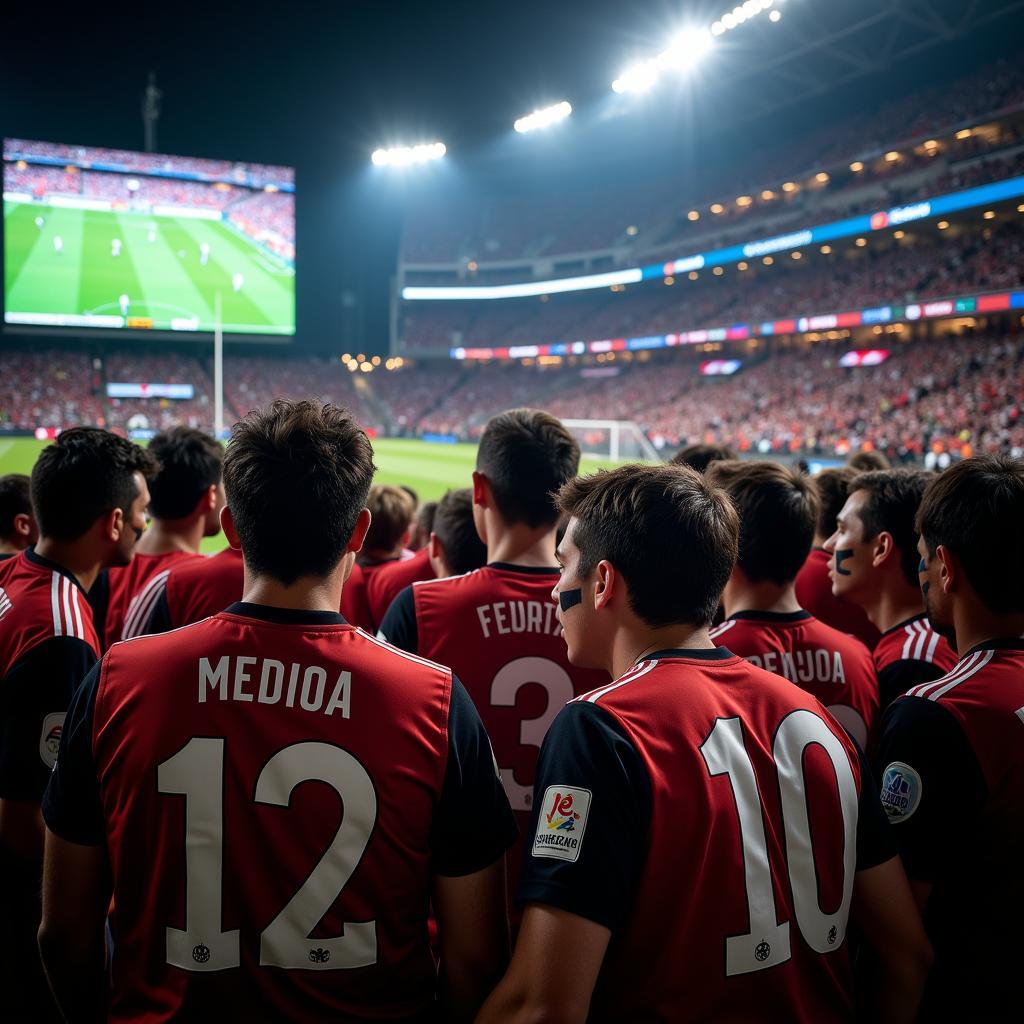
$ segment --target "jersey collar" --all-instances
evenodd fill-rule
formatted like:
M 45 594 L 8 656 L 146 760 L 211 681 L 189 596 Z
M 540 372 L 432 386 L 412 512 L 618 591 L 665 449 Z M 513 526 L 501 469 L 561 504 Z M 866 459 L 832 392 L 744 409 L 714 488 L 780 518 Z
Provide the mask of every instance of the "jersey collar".
M 346 625 L 346 621 L 340 613 L 334 612 L 299 609 L 288 609 L 246 602 L 236 602 L 226 609 L 227 613 L 253 619 L 287 625 Z
M 994 638 L 978 644 L 973 647 L 960 656 L 961 661 L 968 656 L 981 651 L 992 650 L 1007 650 L 1024 651 L 1024 637 L 1004 637 L 1000 638 Z
M 910 617 L 894 625 L 882 633 L 883 636 L 902 630 L 907 626 L 914 622 L 920 621 L 926 619 L 926 613 L 922 611 L 921 613 Z
M 527 566 L 504 562 L 492 562 L 487 564 L 487 568 L 519 573 L 537 575 L 549 575 L 559 573 L 560 569 L 556 566 L 549 567 L 545 566 Z
M 694 660 L 725 661 L 737 656 L 722 646 L 708 649 L 664 649 L 645 656 L 639 660 L 638 664 L 642 662 L 667 658 L 682 658 Z
M 765 611 L 746 610 L 737 612 L 726 617 L 728 621 L 739 620 L 751 620 L 771 622 L 786 623 L 805 621 L 813 617 L 808 611 L 802 609 L 797 611 L 788 613 Z
M 51 560 L 37 554 L 32 547 L 24 549 L 23 554 L 27 561 L 37 566 L 54 571 L 66 577 L 72 582 L 85 594 L 87 593 L 75 575 L 69 570 L 63 566 Z

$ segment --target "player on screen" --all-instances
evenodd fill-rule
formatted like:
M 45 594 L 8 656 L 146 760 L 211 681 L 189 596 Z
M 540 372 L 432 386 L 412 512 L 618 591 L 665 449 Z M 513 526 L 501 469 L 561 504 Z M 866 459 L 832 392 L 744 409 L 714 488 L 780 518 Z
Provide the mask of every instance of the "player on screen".
M 0 477 L 0 561 L 18 555 L 23 550 L 34 545 L 38 538 L 38 529 L 31 505 L 29 477 L 23 474 L 8 474 Z
M 149 452 L 159 461 L 159 472 L 150 483 L 150 514 L 153 520 L 137 547 L 135 559 L 127 566 L 106 573 L 106 596 L 102 580 L 91 597 L 95 608 L 105 607 L 103 637 L 105 647 L 143 632 L 156 601 L 161 582 L 172 565 L 197 558 L 202 539 L 220 533 L 219 513 L 224 501 L 221 473 L 222 448 L 220 444 L 204 432 L 189 427 L 176 427 L 157 434 L 150 443 Z
M 1024 914 L 1024 662 L 1024 545 L 1019 527 L 1024 520 L 1024 463 L 1004 456 L 978 456 L 954 465 L 929 483 L 918 514 L 920 579 L 929 621 L 947 638 L 955 637 L 962 657 L 950 674 L 915 687 L 892 704 L 884 716 L 881 745 L 881 797 L 935 948 L 936 962 L 929 979 L 922 1020 L 1011 1020 L 1019 1003 L 1019 924 Z
M 794 469 L 769 461 L 718 461 L 704 473 L 711 485 L 722 487 L 732 499 L 740 516 L 739 556 L 723 594 L 726 619 L 709 633 L 714 643 L 788 679 L 819 699 L 865 750 L 876 725 L 879 710 L 878 685 L 870 652 L 860 641 L 817 620 L 799 605 L 795 592 L 795 579 L 810 550 L 817 514 L 817 496 L 812 482 Z
M 122 240 L 119 238 L 113 238 L 111 241 L 111 257 L 120 257 L 122 246 Z
M 55 251 L 59 253 L 63 252 L 63 245 L 64 245 L 62 236 L 56 234 L 53 239 L 53 246 Z
M 45 219 L 41 216 L 37 216 L 35 219 L 35 226 L 40 230 L 44 229 L 45 223 Z
M 49 1001 L 33 938 L 39 919 L 38 894 L 43 832 L 39 806 L 55 757 L 69 700 L 99 656 L 99 645 L 86 593 L 102 567 L 129 563 L 144 526 L 148 494 L 145 477 L 152 472 L 152 458 L 135 445 L 101 429 L 81 427 L 62 431 L 55 442 L 42 450 L 32 471 L 31 488 L 39 534 L 35 545 L 0 563 L 0 779 L 0 980 L 5 1020 L 35 1020 Z
M 847 487 L 857 472 L 850 467 L 824 469 L 813 477 L 820 503 L 812 548 L 796 579 L 796 596 L 801 605 L 822 622 L 856 637 L 872 650 L 881 635 L 861 608 L 852 602 L 834 595 L 829 568 L 832 556 L 823 546 L 835 531 L 837 518 L 847 498 Z
M 367 436 L 344 410 L 311 402 L 276 402 L 236 423 L 224 459 L 226 536 L 243 551 L 245 598 L 224 612 L 166 636 L 145 637 L 113 646 L 76 695 L 44 806 L 47 835 L 41 952 L 59 1004 L 90 1020 L 104 997 L 104 920 L 113 894 L 109 1017 L 226 1020 L 429 1019 L 440 985 L 427 938 L 428 905 L 433 902 L 445 970 L 440 983 L 443 1020 L 471 1020 L 508 958 L 501 861 L 515 828 L 482 724 L 461 684 L 447 668 L 405 654 L 351 627 L 337 612 L 343 586 L 369 523 L 365 502 L 375 468 Z
M 739 523 L 729 500 L 688 467 L 629 466 L 569 482 L 558 494 L 560 509 L 571 519 L 558 551 L 563 570 L 554 590 L 571 662 L 605 671 L 613 681 L 568 704 L 554 721 L 541 752 L 519 895 L 526 909 L 511 968 L 480 1016 L 483 1023 L 565 1018 L 572 1021 L 851 1020 L 855 1004 L 846 928 L 853 917 L 879 955 L 882 977 L 875 993 L 883 1020 L 912 1020 L 927 968 L 929 948 L 864 759 L 844 731 L 810 694 L 711 643 L 707 630 L 737 555 Z
M 208 264 L 209 261 L 210 247 L 209 243 L 205 242 L 200 242 L 200 265 L 204 266 Z
M 849 496 L 837 519 L 838 529 L 825 545 L 834 565 L 831 574 L 835 593 L 861 607 L 881 634 L 873 652 L 883 709 L 913 686 L 941 677 L 957 663 L 957 655 L 927 620 L 919 583 L 915 518 L 923 495 L 934 474 L 922 471 L 884 470 L 858 474 L 848 486 Z
M 127 317 L 130 304 L 130 298 L 128 294 L 122 293 L 119 297 L 119 305 L 122 317 Z
M 450 666 L 464 682 L 487 727 L 510 801 L 523 828 L 532 805 L 532 786 L 540 744 L 548 726 L 565 702 L 605 680 L 600 673 L 572 667 L 567 658 L 550 592 L 558 573 L 555 557 L 555 535 L 559 517 L 551 493 L 577 473 L 580 455 L 579 445 L 559 420 L 539 410 L 516 409 L 491 418 L 480 439 L 473 481 L 473 509 L 478 534 L 486 546 L 487 565 L 469 574 L 418 583 L 405 589 L 394 601 L 381 626 L 380 636 L 404 649 Z M 510 887 L 514 881 L 520 858 L 518 845 L 509 860 Z
M 240 272 L 236 272 L 232 277 L 232 287 L 234 292 L 237 293 L 241 292 L 244 282 L 244 275 Z

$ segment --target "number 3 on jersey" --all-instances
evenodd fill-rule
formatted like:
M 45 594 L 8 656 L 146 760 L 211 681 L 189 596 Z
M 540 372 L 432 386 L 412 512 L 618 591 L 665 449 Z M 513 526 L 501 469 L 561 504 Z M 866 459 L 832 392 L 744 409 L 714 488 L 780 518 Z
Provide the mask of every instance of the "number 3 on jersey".
M 539 718 L 523 720 L 520 726 L 519 740 L 522 745 L 540 748 L 548 729 L 562 707 L 575 697 L 572 679 L 560 665 L 546 658 L 531 656 L 516 659 L 505 665 L 493 679 L 490 692 L 491 707 L 514 707 L 518 692 L 524 686 L 534 683 L 543 687 L 547 696 L 546 708 Z M 520 784 L 515 778 L 513 768 L 500 767 L 500 775 L 513 811 L 530 811 L 532 799 L 532 786 Z

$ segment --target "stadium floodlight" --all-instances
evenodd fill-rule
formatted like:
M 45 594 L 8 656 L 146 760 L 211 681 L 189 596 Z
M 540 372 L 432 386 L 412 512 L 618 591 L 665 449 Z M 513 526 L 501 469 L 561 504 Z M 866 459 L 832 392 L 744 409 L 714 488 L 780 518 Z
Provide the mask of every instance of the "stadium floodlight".
M 654 86 L 663 72 L 687 73 L 697 66 L 713 46 L 714 40 L 710 31 L 703 28 L 687 28 L 674 36 L 665 50 L 653 57 L 629 67 L 612 83 L 612 89 L 617 93 L 645 93 Z
M 565 100 L 550 106 L 534 111 L 530 114 L 519 118 L 513 123 L 514 130 L 518 133 L 524 133 L 547 128 L 568 118 L 572 112 L 572 105 Z
M 441 158 L 447 153 L 446 146 L 441 142 L 419 144 L 410 147 L 402 146 L 375 150 L 372 154 L 371 159 L 374 165 L 381 166 L 403 167 L 430 162 Z

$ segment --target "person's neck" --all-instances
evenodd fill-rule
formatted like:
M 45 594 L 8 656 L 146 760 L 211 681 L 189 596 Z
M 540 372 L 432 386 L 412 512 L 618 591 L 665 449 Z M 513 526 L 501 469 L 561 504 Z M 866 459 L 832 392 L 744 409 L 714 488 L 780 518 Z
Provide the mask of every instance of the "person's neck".
M 136 554 L 155 555 L 177 552 L 198 553 L 205 530 L 204 519 L 195 519 L 171 520 L 154 519 L 136 544 Z
M 922 615 L 924 611 L 923 599 L 918 588 L 909 586 L 902 580 L 886 584 L 871 594 L 867 600 L 859 602 L 868 618 L 877 629 L 883 633 L 901 623 Z
M 342 589 L 342 576 L 336 572 L 328 577 L 301 577 L 289 586 L 267 575 L 254 576 L 245 568 L 242 602 L 284 609 L 339 612 Z
M 801 607 L 795 593 L 795 584 L 791 582 L 781 586 L 768 581 L 752 582 L 748 580 L 730 579 L 723 594 L 723 601 L 727 618 L 736 613 L 744 611 L 779 613 L 791 613 L 801 611 Z
M 364 547 L 357 558 L 360 565 L 371 565 L 396 559 L 400 557 L 402 553 L 403 547 L 399 546 L 394 549 L 378 549 L 374 548 L 370 549 Z
M 7 555 L 17 555 L 29 545 L 22 545 L 2 539 L 0 539 L 0 554 Z
M 488 529 L 487 563 L 499 562 L 527 567 L 554 567 L 557 563 L 555 558 L 556 538 L 556 527 L 533 529 L 520 524 L 497 531 L 497 535 L 493 537 Z
M 993 640 L 1024 635 L 1024 613 L 1010 613 L 1003 615 L 993 614 L 975 602 L 958 601 L 954 606 L 953 614 L 956 648 L 961 657 L 968 651 L 980 645 Z
M 88 593 L 104 565 L 104 561 L 78 541 L 66 542 L 50 538 L 40 537 L 35 546 L 35 553 L 71 573 L 83 589 Z
M 655 652 L 673 649 L 713 649 L 715 645 L 710 640 L 707 627 L 681 623 L 654 629 L 641 623 L 633 627 L 624 626 L 619 629 L 611 644 L 609 671 L 613 679 L 619 678 L 637 663 Z

